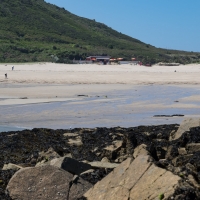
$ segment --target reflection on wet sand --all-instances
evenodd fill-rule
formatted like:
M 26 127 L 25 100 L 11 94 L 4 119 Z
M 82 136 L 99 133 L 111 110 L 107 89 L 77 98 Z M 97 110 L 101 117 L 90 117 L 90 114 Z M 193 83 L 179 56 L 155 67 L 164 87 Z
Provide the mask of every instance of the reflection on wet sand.
M 135 86 L 127 85 L 123 87 L 122 86 L 114 85 L 109 89 L 103 89 L 99 90 L 93 85 L 91 90 L 82 90 L 82 92 L 76 93 L 76 92 L 68 98 L 64 95 L 58 98 L 33 98 L 21 99 L 20 104 L 14 99 L 3 97 L 0 102 L 0 127 L 7 127 L 3 129 L 9 130 L 9 125 L 11 128 L 18 127 L 25 127 L 30 128 L 41 127 L 57 129 L 73 128 L 78 127 L 116 127 L 114 126 L 131 127 L 141 125 L 152 125 L 163 124 L 180 123 L 184 117 L 191 116 L 198 116 L 200 112 L 200 103 L 191 97 L 200 95 L 199 88 L 195 86 L 187 87 L 157 85 Z M 166 115 L 184 115 L 185 116 L 174 116 L 172 117 Z M 67 88 L 72 86 L 66 85 L 61 87 Z M 157 117 L 154 116 L 165 115 L 167 116 Z M 98 89 L 101 85 L 97 85 Z M 46 86 L 47 88 L 52 86 Z

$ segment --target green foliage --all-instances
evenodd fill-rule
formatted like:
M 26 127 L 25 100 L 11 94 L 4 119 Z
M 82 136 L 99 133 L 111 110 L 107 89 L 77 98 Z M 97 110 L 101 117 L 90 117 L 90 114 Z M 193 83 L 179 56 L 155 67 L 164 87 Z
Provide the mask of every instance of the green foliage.
M 164 198 L 164 194 L 162 194 L 164 193 L 160 194 L 158 198 L 159 198 L 159 200 L 165 199 Z
M 168 50 L 157 48 L 121 33 L 114 30 L 102 23 L 98 23 L 94 20 L 79 17 L 63 9 L 45 2 L 44 0 L 0 0 L 0 51 L 0 62 L 13 62 L 52 61 L 51 55 L 57 56 L 59 58 L 53 61 L 58 62 L 70 62 L 74 59 L 84 59 L 90 55 L 109 55 L 113 57 L 122 57 L 126 60 L 130 60 L 135 55 L 134 57 L 143 62 L 149 62 L 153 63 L 163 61 L 168 62 L 177 61 L 175 62 L 186 63 L 200 61 L 200 54 L 189 52 Z
M 185 177 L 183 173 L 180 173 L 179 176 L 183 178 Z
M 112 44 L 108 44 L 108 48 L 113 49 L 113 45 Z
M 47 157 L 45 157 L 45 162 L 48 162 L 49 158 Z

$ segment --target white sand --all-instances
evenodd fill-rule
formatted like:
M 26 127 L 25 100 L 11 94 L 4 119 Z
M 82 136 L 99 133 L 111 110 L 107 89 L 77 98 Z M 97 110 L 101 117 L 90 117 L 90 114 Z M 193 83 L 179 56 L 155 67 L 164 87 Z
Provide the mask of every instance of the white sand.
M 0 64 L 0 83 L 26 83 L 55 84 L 137 84 L 135 85 L 144 84 L 200 84 L 200 65 L 198 64 L 185 65 L 175 66 L 156 66 L 148 67 L 136 65 L 113 65 L 79 64 L 74 65 L 66 64 L 44 63 L 37 63 L 33 64 Z M 6 80 L 4 74 L 7 73 L 8 77 Z M 14 66 L 14 70 L 12 72 L 12 66 Z
M 58 101 L 58 98 L 71 98 L 81 94 L 90 94 L 96 92 L 106 92 L 116 90 L 124 90 L 129 89 L 135 85 L 139 85 L 158 84 L 165 85 L 169 84 L 183 86 L 199 84 L 200 82 L 200 65 L 196 64 L 175 66 L 157 66 L 147 67 L 143 66 L 126 64 L 127 65 L 108 65 L 86 64 L 77 64 L 73 65 L 67 64 L 43 63 L 29 63 L 27 64 L 0 64 L 0 98 L 5 98 L 5 100 L 0 101 L 0 105 L 5 105 L 27 103 L 36 103 L 43 102 Z M 21 99 L 19 98 L 27 97 L 30 100 Z M 7 73 L 7 80 L 5 77 L 5 73 Z M 12 72 L 12 66 L 14 66 L 14 70 Z M 16 102 L 15 99 L 19 99 Z

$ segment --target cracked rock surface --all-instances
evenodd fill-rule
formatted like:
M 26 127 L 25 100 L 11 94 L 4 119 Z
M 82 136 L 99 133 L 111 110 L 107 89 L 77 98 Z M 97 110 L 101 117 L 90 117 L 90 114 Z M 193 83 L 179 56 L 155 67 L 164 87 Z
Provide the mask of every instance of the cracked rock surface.
M 99 182 L 92 188 L 84 195 L 88 200 L 92 200 L 94 199 L 99 200 L 103 199 L 108 200 L 115 200 L 119 199 L 128 200 L 133 200 L 138 199 L 142 200 L 149 199 L 149 200 L 158 199 L 159 194 L 164 194 L 165 198 L 167 198 L 174 194 L 176 186 L 178 185 L 178 182 L 181 178 L 166 170 L 158 167 L 156 165 L 148 161 L 152 159 L 147 155 L 139 155 L 133 162 L 130 158 L 122 163 L 116 168 L 107 176 Z
M 22 169 L 15 173 L 9 182 L 7 187 L 7 191 L 12 199 L 14 199 L 45 200 L 55 199 L 62 200 L 76 200 L 82 196 L 88 189 L 92 187 L 92 184 L 89 183 L 81 178 L 79 178 L 75 181 L 73 181 L 73 175 L 68 172 L 54 166 L 46 165 L 47 166 L 33 167 L 29 167 Z

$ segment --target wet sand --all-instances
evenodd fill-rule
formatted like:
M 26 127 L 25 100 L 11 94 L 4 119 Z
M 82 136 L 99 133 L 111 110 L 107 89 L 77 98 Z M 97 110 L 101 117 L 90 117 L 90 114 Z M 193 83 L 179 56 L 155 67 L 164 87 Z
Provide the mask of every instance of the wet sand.
M 28 96 L 27 99 L 19 99 L 15 96 L 13 99 L 7 98 L 0 100 L 0 125 L 5 127 L 6 126 L 30 128 L 38 127 L 39 128 L 43 127 L 47 128 L 60 129 L 80 127 L 90 128 L 99 127 L 114 127 L 118 126 L 127 127 L 132 127 L 140 125 L 151 125 L 166 124 L 179 123 L 186 117 L 199 117 L 200 109 L 200 105 L 199 101 L 192 100 L 191 97 L 200 94 L 199 88 L 194 86 L 188 87 L 156 85 L 148 86 L 143 86 L 123 85 L 123 89 L 117 89 L 119 85 L 111 85 L 104 90 L 105 85 L 82 85 L 86 88 L 88 87 L 88 90 L 84 89 L 79 94 L 75 89 L 76 87 L 80 89 L 80 85 L 63 85 L 59 88 L 74 88 L 74 92 L 71 96 L 67 93 L 68 98 L 64 97 L 54 97 L 44 98 L 33 98 Z M 154 115 L 173 115 L 178 114 L 185 115 L 182 117 L 154 117 Z M 50 91 L 51 86 L 46 86 Z M 33 87 L 28 86 L 29 90 Z M 21 89 L 26 88 L 24 85 Z M 102 89 L 98 90 L 100 86 Z M 58 94 L 60 91 L 58 87 Z
M 105 66 L 93 65 L 71 65 L 47 63 L 41 63 L 39 64 L 11 64 L 6 66 L 1 63 L 0 68 L 0 132 L 2 127 L 9 129 L 9 127 L 23 127 L 27 128 L 40 127 L 52 128 L 56 129 L 60 128 L 81 127 L 96 127 L 104 126 L 108 127 L 119 126 L 128 127 L 142 125 L 154 125 L 159 124 L 180 123 L 186 117 L 198 117 L 200 109 L 199 101 L 200 97 L 200 91 L 198 87 L 200 71 L 200 65 L 174 66 L 158 66 L 148 67 L 133 65 L 109 65 Z M 174 114 L 183 114 L 185 117 L 154 117 L 154 115 L 172 115 Z M 8 80 L 3 76 L 6 72 L 8 75 Z M 14 71 L 10 69 L 15 66 Z

